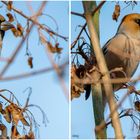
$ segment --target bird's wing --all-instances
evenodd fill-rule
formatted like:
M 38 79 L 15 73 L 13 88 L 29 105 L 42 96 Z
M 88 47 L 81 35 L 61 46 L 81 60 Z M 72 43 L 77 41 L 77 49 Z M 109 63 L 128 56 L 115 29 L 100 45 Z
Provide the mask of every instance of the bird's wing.
M 123 54 L 127 41 L 128 38 L 124 35 L 122 34 L 118 34 L 115 36 L 106 43 L 103 48 L 103 51 L 107 65 L 109 70 L 110 70 L 117 67 L 122 66 L 123 66 Z

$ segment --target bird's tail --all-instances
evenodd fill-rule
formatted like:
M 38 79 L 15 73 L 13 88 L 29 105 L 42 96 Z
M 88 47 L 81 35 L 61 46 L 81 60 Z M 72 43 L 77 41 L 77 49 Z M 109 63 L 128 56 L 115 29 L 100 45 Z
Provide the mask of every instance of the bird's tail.
M 87 86 L 86 84 L 84 88 L 86 92 L 85 95 L 85 100 L 87 100 L 89 98 L 91 90 L 91 85 L 89 83 Z

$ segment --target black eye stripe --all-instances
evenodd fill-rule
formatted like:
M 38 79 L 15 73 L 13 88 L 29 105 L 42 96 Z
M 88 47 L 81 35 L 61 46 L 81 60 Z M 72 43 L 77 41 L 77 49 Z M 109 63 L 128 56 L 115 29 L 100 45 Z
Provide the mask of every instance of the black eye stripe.
M 140 25 L 140 19 L 135 19 L 135 22 Z

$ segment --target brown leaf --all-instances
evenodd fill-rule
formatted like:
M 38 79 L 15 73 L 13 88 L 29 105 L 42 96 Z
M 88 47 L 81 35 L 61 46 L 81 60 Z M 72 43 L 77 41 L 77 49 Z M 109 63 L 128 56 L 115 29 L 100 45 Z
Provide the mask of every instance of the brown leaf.
M 13 139 L 17 139 L 21 137 L 16 127 L 16 126 L 13 125 L 11 128 L 11 138 Z
M 13 2 L 12 1 L 8 1 L 7 6 L 7 8 L 10 12 L 12 10 L 12 6 Z
M 2 112 L 3 108 L 3 106 L 1 102 L 0 104 L 0 112 Z
M 133 92 L 135 89 L 135 87 L 133 86 L 128 86 L 127 88 L 131 91 L 129 92 Z
M 49 42 L 47 42 L 47 46 L 50 52 L 53 53 L 61 53 L 62 49 L 63 48 L 59 48 L 57 43 L 56 45 L 55 43 L 55 46 L 54 46 Z
M 76 76 L 76 66 L 72 66 L 71 71 L 71 101 L 73 98 L 77 98 L 80 97 L 81 93 L 84 93 L 84 85 L 80 84 L 75 84 L 74 79 Z
M 21 24 L 18 23 L 17 26 L 17 28 L 13 28 L 11 29 L 14 35 L 14 36 L 18 37 L 19 36 L 23 36 L 23 26 L 22 28 Z
M 120 5 L 116 4 L 115 7 L 112 17 L 112 19 L 117 21 L 120 14 Z
M 133 104 L 135 105 L 135 109 L 139 112 L 140 112 L 140 101 L 137 101 Z
M 1 132 L 0 139 L 6 139 L 7 137 L 7 128 L 4 124 L 0 124 L 0 130 Z
M 29 68 L 33 68 L 33 57 L 28 57 L 28 65 L 31 67 Z
M 12 103 L 9 108 L 11 110 L 11 114 L 13 122 L 17 125 L 20 119 L 20 111 L 17 107 L 16 109 L 16 105 L 15 107 Z
M 31 131 L 27 134 L 29 135 L 26 135 L 26 139 L 35 139 L 34 133 Z
M 77 67 L 75 72 L 76 74 L 79 78 L 83 78 L 84 77 L 86 73 L 86 69 L 84 65 L 80 65 L 78 68 Z
M 14 20 L 14 18 L 12 14 L 10 13 L 8 13 L 6 14 L 9 19 L 8 20 L 9 22 L 13 22 Z
M 17 29 L 16 28 L 12 28 L 11 30 L 15 37 L 18 37 Z
M 24 124 L 23 125 L 29 126 L 29 124 L 25 119 L 23 113 L 21 111 L 23 110 L 20 110 L 16 104 L 12 103 L 8 106 L 8 110 L 11 114 L 13 122 L 14 122 L 17 126 L 19 121 L 20 121 Z
M 55 46 L 57 54 L 58 53 L 62 53 L 60 52 L 64 49 L 59 47 L 59 43 L 56 43 Z
M 23 27 L 21 26 L 22 25 L 18 23 L 17 26 L 18 36 L 22 36 L 23 34 Z
M 4 117 L 8 123 L 11 123 L 11 113 L 8 108 L 8 105 L 7 108 L 6 106 L 4 110 L 2 110 L 2 113 Z

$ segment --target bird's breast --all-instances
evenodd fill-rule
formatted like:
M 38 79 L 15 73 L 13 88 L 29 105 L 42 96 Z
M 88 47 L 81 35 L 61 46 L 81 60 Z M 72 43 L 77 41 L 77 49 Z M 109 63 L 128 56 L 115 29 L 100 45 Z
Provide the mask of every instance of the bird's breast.
M 129 77 L 131 77 L 134 73 L 136 70 L 139 63 L 140 57 L 140 39 L 133 39 L 130 38 L 126 40 L 126 44 L 123 50 L 123 58 L 122 56 L 123 64 L 125 66 L 123 66 L 125 70 L 126 75 Z

